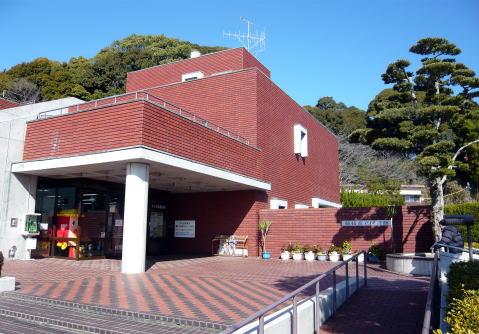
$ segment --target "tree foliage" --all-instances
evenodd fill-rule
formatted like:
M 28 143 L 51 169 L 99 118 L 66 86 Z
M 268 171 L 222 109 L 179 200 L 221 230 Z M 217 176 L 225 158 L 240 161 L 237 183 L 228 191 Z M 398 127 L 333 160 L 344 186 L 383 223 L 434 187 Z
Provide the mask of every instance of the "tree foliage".
M 319 121 L 331 130 L 335 135 L 344 134 L 348 135 L 356 129 L 364 128 L 366 125 L 365 116 L 365 112 L 353 106 L 349 107 L 342 102 L 337 102 L 331 97 L 321 97 L 318 101 L 315 107 L 309 106 L 305 106 L 305 109 L 313 115 Z
M 19 78 L 11 80 L 7 85 L 5 92 L 6 92 L 5 97 L 9 98 L 9 99 L 23 103 L 30 102 L 30 103 L 37 102 L 40 96 L 40 91 L 36 84 L 29 80 L 24 78 Z
M 211 47 L 203 46 L 160 35 L 132 35 L 124 39 L 115 41 L 109 46 L 99 51 L 99 53 L 90 59 L 82 57 L 72 58 L 67 62 L 59 62 L 44 58 L 38 58 L 30 62 L 25 62 L 14 66 L 8 70 L 0 73 L 0 88 L 9 90 L 12 83 L 21 79 L 29 81 L 38 87 L 40 93 L 38 99 L 43 101 L 72 96 L 87 100 L 95 99 L 125 92 L 126 74 L 129 72 L 188 58 L 193 48 L 205 54 L 226 49 L 222 47 Z
M 456 62 L 454 57 L 462 51 L 444 38 L 423 38 L 410 48 L 410 52 L 423 56 L 420 67 L 414 72 L 409 70 L 410 62 L 403 59 L 398 60 L 389 65 L 381 77 L 385 83 L 393 85 L 392 91 L 382 92 L 382 96 L 371 103 L 368 109 L 368 121 L 367 128 L 354 131 L 349 137 L 351 141 L 370 145 L 373 149 L 398 152 L 404 156 L 415 160 L 418 168 L 418 173 L 426 178 L 431 190 L 436 237 L 440 237 L 439 219 L 442 219 L 444 206 L 443 185 L 448 177 L 454 177 L 457 170 L 466 173 L 471 178 L 477 177 L 477 170 L 470 172 L 478 166 L 476 161 L 472 162 L 468 159 L 469 154 L 476 156 L 478 148 L 468 144 L 479 138 L 478 124 L 469 120 L 477 120 L 479 116 L 479 105 L 472 99 L 479 96 L 479 79 L 475 77 L 475 73 L 464 64 Z M 459 91 L 455 94 L 453 88 Z
M 339 135 L 339 142 L 340 174 L 340 183 L 344 185 L 347 184 L 364 184 L 374 192 L 377 187 L 374 185 L 379 183 L 386 184 L 391 182 L 395 182 L 401 184 L 422 183 L 423 179 L 417 176 L 417 168 L 413 161 L 393 152 L 379 151 L 374 150 L 370 146 L 358 143 L 350 143 L 345 135 Z

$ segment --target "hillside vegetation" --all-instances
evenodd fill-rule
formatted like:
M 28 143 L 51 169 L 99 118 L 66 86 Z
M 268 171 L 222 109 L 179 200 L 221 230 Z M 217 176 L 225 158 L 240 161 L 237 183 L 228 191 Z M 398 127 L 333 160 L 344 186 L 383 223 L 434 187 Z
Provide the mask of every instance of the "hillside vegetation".
M 188 58 L 193 49 L 197 50 L 204 54 L 224 50 L 224 47 L 214 47 L 202 46 L 162 35 L 132 35 L 124 39 L 115 41 L 109 46 L 102 49 L 93 58 L 73 57 L 67 62 L 61 62 L 45 58 L 38 58 L 30 62 L 24 62 L 0 73 L 0 91 L 7 90 L 6 96 L 17 101 L 46 101 L 71 96 L 86 100 L 90 100 L 112 95 L 124 93 L 125 89 L 126 74 L 129 72 Z

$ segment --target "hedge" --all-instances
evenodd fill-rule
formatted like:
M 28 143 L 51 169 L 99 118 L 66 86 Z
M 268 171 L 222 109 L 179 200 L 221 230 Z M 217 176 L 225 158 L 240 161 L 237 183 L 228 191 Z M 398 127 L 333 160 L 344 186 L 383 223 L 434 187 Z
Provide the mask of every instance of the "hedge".
M 459 215 L 464 214 L 470 214 L 474 216 L 474 220 L 475 224 L 472 227 L 472 238 L 473 242 L 479 242 L 479 201 L 474 203 L 466 203 L 453 205 L 449 205 L 445 206 L 445 214 L 455 214 Z M 463 226 L 456 226 L 460 232 L 465 242 L 469 241 L 468 240 L 467 233 L 467 228 Z
M 362 193 L 346 190 L 341 190 L 340 197 L 341 203 L 343 207 L 369 207 L 373 206 L 377 207 L 396 206 L 400 206 L 404 205 L 404 198 L 401 196 L 371 194 L 367 193 Z
M 479 261 L 470 261 L 468 262 L 459 262 L 451 264 L 449 273 L 447 274 L 449 287 L 448 298 L 448 309 L 445 321 L 450 324 L 450 331 L 447 333 L 460 334 L 476 334 L 479 327 Z M 442 330 L 434 330 L 433 334 L 442 334 Z
M 479 290 L 479 261 L 469 261 L 467 262 L 457 262 L 451 264 L 449 273 L 447 275 L 448 279 L 449 289 L 448 299 L 451 301 L 455 298 L 462 298 L 463 296 L 461 291 L 464 287 L 465 290 Z
M 462 334 L 476 334 L 479 327 L 479 290 L 463 290 L 462 292 L 463 298 L 453 300 L 449 305 L 450 308 L 447 313 L 445 320 L 450 326 L 450 331 L 447 333 Z M 435 330 L 433 334 L 442 334 L 442 330 Z

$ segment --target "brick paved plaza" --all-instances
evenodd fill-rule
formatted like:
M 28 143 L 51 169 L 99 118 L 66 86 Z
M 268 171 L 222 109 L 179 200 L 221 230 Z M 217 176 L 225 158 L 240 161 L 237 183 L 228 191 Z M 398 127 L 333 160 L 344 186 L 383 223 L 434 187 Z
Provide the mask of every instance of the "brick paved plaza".
M 13 316 L 14 312 L 32 313 L 37 316 L 60 321 L 48 328 L 46 332 L 55 332 L 55 325 L 81 330 L 109 329 L 111 333 L 167 333 L 171 332 L 192 333 L 208 331 L 217 332 L 270 304 L 333 266 L 331 262 L 319 262 L 268 260 L 223 257 L 169 258 L 149 259 L 149 270 L 144 274 L 124 275 L 119 272 L 120 260 L 72 261 L 52 258 L 32 261 L 10 261 L 6 263 L 3 274 L 17 277 L 18 287 L 17 292 L 4 294 L 0 299 L 0 317 L 5 333 L 21 333 L 25 324 Z M 357 328 L 357 319 L 361 319 L 364 332 L 372 333 L 365 310 L 373 310 L 373 329 L 378 329 L 377 333 L 393 332 L 379 329 L 391 328 L 389 321 L 394 320 L 403 324 L 401 328 L 411 328 L 410 332 L 419 327 L 406 324 L 423 315 L 428 279 L 394 274 L 375 266 L 369 266 L 369 287 L 354 296 L 351 303 L 340 309 L 336 317 L 323 326 L 325 333 L 348 333 L 347 329 Z M 74 327 L 75 323 L 85 323 L 92 328 Z M 44 333 L 46 328 L 30 325 L 40 333 Z M 330 282 L 326 279 L 322 284 L 322 288 L 326 288 Z M 354 274 L 354 265 L 350 265 L 350 275 Z M 390 316 L 382 316 L 379 311 L 386 311 Z M 31 321 L 27 315 L 21 315 L 25 321 Z M 380 300 L 388 300 L 386 306 Z M 340 280 L 344 273 L 339 271 Z M 132 320 L 142 319 L 139 323 Z

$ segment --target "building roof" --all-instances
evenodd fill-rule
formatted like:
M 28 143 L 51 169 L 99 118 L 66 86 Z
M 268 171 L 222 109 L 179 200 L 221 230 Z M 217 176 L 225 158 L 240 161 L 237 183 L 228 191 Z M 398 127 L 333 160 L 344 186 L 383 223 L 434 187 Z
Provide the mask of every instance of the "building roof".
M 23 104 L 16 102 L 10 100 L 5 98 L 0 97 L 0 110 L 12 108 L 22 106 Z

